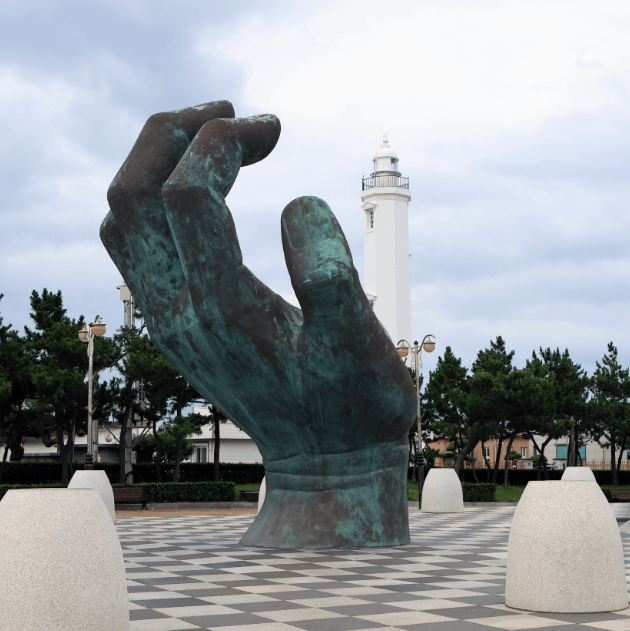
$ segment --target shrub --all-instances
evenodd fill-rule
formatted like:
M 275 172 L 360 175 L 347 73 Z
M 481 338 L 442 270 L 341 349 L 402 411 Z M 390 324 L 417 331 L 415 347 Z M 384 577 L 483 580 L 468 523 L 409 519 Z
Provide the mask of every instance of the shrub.
M 260 483 L 265 475 L 263 464 L 221 463 L 220 468 L 221 480 L 242 484 Z M 180 463 L 180 482 L 205 482 L 212 481 L 214 463 Z M 155 465 L 151 463 L 140 463 L 133 466 L 135 471 L 140 475 L 143 482 L 157 482 L 155 474 Z M 174 467 L 174 463 L 161 463 L 162 480 L 169 481 Z M 118 482 L 116 469 L 116 477 L 112 482 Z
M 58 482 L 61 478 L 61 466 L 59 462 L 44 462 L 24 461 L 22 462 L 7 462 L 5 472 L 2 480 L 3 484 L 40 485 Z M 239 484 L 256 483 L 261 482 L 265 474 L 263 464 L 222 463 L 220 467 L 221 479 Z M 199 482 L 212 481 L 213 463 L 180 463 L 180 482 Z M 141 482 L 157 482 L 154 463 L 137 463 L 133 468 Z M 94 470 L 105 470 L 110 483 L 119 483 L 118 477 L 119 467 L 118 463 L 101 462 L 94 465 Z M 162 480 L 169 481 L 175 463 L 161 463 Z M 76 462 L 72 464 L 76 470 L 83 470 L 83 462 Z
M 140 487 L 144 488 L 147 500 L 154 503 L 175 502 L 235 502 L 236 496 L 235 484 L 231 482 L 194 482 L 192 483 L 147 483 L 134 485 L 130 484 L 112 484 L 113 488 L 122 487 Z M 66 488 L 60 483 L 36 485 L 0 485 L 0 500 L 9 489 L 37 488 Z
M 489 483 L 462 483 L 463 497 L 464 502 L 494 502 L 495 500 L 496 485 Z
M 235 484 L 231 482 L 188 482 L 184 483 L 168 483 L 114 484 L 112 488 L 128 487 L 143 488 L 148 501 L 155 503 L 174 502 L 230 502 L 235 501 L 236 495 Z

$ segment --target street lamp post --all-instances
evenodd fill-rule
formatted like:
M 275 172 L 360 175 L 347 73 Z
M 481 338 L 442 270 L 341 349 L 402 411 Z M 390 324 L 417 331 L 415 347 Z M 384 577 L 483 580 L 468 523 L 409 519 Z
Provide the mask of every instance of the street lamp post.
M 98 462 L 98 423 L 94 424 L 93 419 L 93 366 L 94 344 L 94 337 L 104 335 L 106 331 L 106 326 L 102 321 L 101 316 L 97 316 L 92 324 L 85 323 L 80 331 L 78 335 L 80 340 L 88 345 L 87 349 L 89 361 L 88 376 L 88 411 L 87 434 L 87 449 L 86 456 L 90 453 L 94 462 Z
M 416 449 L 418 460 L 418 470 L 417 477 L 419 497 L 419 510 L 422 506 L 422 492 L 424 481 L 424 460 L 422 454 L 422 427 L 421 404 L 419 385 L 419 371 L 422 366 L 422 361 L 420 356 L 423 350 L 429 353 L 433 352 L 435 348 L 434 336 L 430 334 L 424 337 L 421 344 L 415 341 L 413 347 L 405 340 L 400 340 L 397 347 L 398 353 L 404 361 L 411 351 L 413 355 L 415 364 L 417 407 L 418 439 L 418 445 Z

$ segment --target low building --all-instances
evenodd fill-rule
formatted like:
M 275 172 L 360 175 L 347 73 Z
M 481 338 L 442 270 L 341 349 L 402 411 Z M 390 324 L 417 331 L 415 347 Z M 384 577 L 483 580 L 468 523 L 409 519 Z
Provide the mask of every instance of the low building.
M 611 470 L 611 447 L 602 447 L 596 440 L 590 439 L 583 444 L 579 446 L 579 453 L 578 464 L 589 467 L 595 470 Z M 566 468 L 569 448 L 569 437 L 565 436 L 549 442 L 545 448 L 544 454 L 547 459 L 548 468 L 562 470 Z M 512 450 L 520 454 L 521 458 L 512 462 L 512 467 L 520 469 L 534 469 L 534 463 L 532 457 L 538 453 L 533 440 L 520 436 L 513 441 Z M 498 438 L 491 438 L 483 442 L 479 442 L 473 451 L 474 462 L 476 468 L 486 468 L 488 460 L 493 468 L 496 460 L 499 442 Z M 442 453 L 446 452 L 448 446 L 452 441 L 446 438 L 427 442 L 427 446 L 433 449 L 437 449 Z M 629 461 L 630 449 L 625 449 L 621 452 L 621 471 L 630 469 Z M 504 440 L 501 445 L 500 468 L 504 468 L 508 440 Z M 546 439 L 545 436 L 534 435 L 535 442 L 540 448 Z M 439 457 L 435 459 L 437 466 L 448 466 L 449 462 Z M 620 453 L 617 448 L 615 458 L 615 466 Z M 469 468 L 471 466 L 468 462 L 465 466 Z
M 602 447 L 597 441 L 590 439 L 583 444 L 579 446 L 579 455 L 578 462 L 582 461 L 582 464 L 596 470 L 607 469 L 611 469 L 611 451 L 610 447 Z M 569 443 L 569 436 L 564 436 L 558 439 L 553 439 L 545 448 L 544 454 L 547 459 L 548 466 L 552 468 L 562 469 L 566 468 L 568 455 Z M 630 449 L 624 449 L 621 454 L 621 470 L 628 470 L 628 456 Z M 541 447 L 546 437 L 542 436 L 534 436 L 537 445 Z M 617 447 L 615 457 L 615 466 L 621 452 Z M 531 449 L 531 453 L 537 453 L 534 449 L 533 442 L 530 441 Z
M 229 463 L 262 463 L 262 457 L 255 443 L 250 436 L 240 429 L 230 420 L 220 421 L 220 435 L 219 446 L 220 450 L 219 461 Z M 214 450 L 215 440 L 213 422 L 202 426 L 202 434 L 189 437 L 195 444 L 195 449 L 190 461 L 195 462 L 214 462 Z M 192 412 L 210 416 L 209 408 L 194 407 Z
M 118 440 L 120 433 L 120 425 L 99 426 L 98 453 L 100 462 L 119 462 L 119 451 Z M 60 459 L 58 444 L 46 447 L 41 438 L 24 437 L 22 444 L 24 449 L 23 460 L 55 461 Z M 85 458 L 87 450 L 87 434 L 76 434 L 74 438 L 74 452 L 72 460 L 82 462 Z M 131 430 L 134 442 L 151 428 L 134 426 Z M 55 437 L 54 431 L 51 438 Z
M 475 458 L 474 464 L 475 468 L 487 468 L 487 462 L 493 468 L 498 454 L 500 440 L 496 438 L 492 438 L 482 442 L 480 441 L 475 447 L 470 455 Z M 518 435 L 514 440 L 511 449 L 521 455 L 521 459 L 512 462 L 513 468 L 524 468 L 526 464 L 534 453 L 528 439 Z M 444 438 L 436 440 L 430 441 L 426 443 L 429 448 L 436 449 L 441 453 L 447 452 L 448 445 L 454 441 Z M 509 440 L 504 440 L 501 445 L 499 469 L 505 468 L 505 458 Z M 436 457 L 436 466 L 449 466 L 442 457 Z M 465 463 L 466 468 L 472 467 L 470 463 Z

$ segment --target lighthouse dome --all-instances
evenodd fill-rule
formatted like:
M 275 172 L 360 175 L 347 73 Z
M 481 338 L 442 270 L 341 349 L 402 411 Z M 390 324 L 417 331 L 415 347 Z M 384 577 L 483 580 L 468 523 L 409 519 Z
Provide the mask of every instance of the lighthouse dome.
M 398 159 L 396 152 L 391 148 L 387 139 L 385 139 L 380 149 L 375 153 L 374 159 L 385 157 L 392 157 Z
M 389 144 L 388 134 L 385 134 L 383 138 L 383 143 L 379 150 L 376 153 L 373 160 L 374 173 L 399 173 L 398 163 L 399 159 L 396 153 Z

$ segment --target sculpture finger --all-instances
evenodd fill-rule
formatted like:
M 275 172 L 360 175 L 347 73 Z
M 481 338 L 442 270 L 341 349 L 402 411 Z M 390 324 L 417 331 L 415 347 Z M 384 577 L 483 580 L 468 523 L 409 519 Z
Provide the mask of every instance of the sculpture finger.
M 130 267 L 126 264 L 130 257 L 130 250 L 124 233 L 118 229 L 114 216 L 110 211 L 102 223 L 100 230 L 100 236 L 103 243 L 114 263 L 121 273 L 126 284 L 139 304 L 144 305 L 143 317 L 149 322 L 153 322 L 153 314 L 150 308 L 150 302 L 147 298 L 145 291 L 145 287 L 141 277 L 133 267 Z
M 324 201 L 315 197 L 301 197 L 291 202 L 284 210 L 282 216 L 282 238 L 285 257 L 294 290 L 303 310 L 305 326 L 324 328 L 332 335 L 338 332 L 345 335 L 348 329 L 356 329 L 368 324 L 373 316 L 359 280 L 345 236 L 335 216 Z
M 105 236 L 103 242 L 113 258 L 116 245 L 111 239 L 124 235 L 127 255 L 115 261 L 124 278 L 136 276 L 134 295 L 138 296 L 144 312 L 150 308 L 157 313 L 169 310 L 182 289 L 184 275 L 165 212 L 161 196 L 162 186 L 201 127 L 210 120 L 220 117 L 234 117 L 233 106 L 227 100 L 174 111 L 156 114 L 149 118 L 128 157 L 114 179 L 108 191 L 108 200 L 115 222 L 117 232 L 112 232 L 104 221 L 103 228 Z M 145 300 L 140 299 L 140 284 L 144 288 Z
M 162 189 L 166 212 L 195 310 L 202 317 L 204 311 L 212 311 L 229 302 L 225 293 L 225 282 L 231 283 L 230 292 L 237 303 L 240 284 L 250 286 L 255 281 L 264 287 L 242 264 L 242 256 L 233 219 L 224 199 L 235 181 L 241 166 L 251 164 L 265 158 L 276 145 L 280 132 L 280 121 L 272 114 L 241 119 L 216 119 L 203 126 Z

